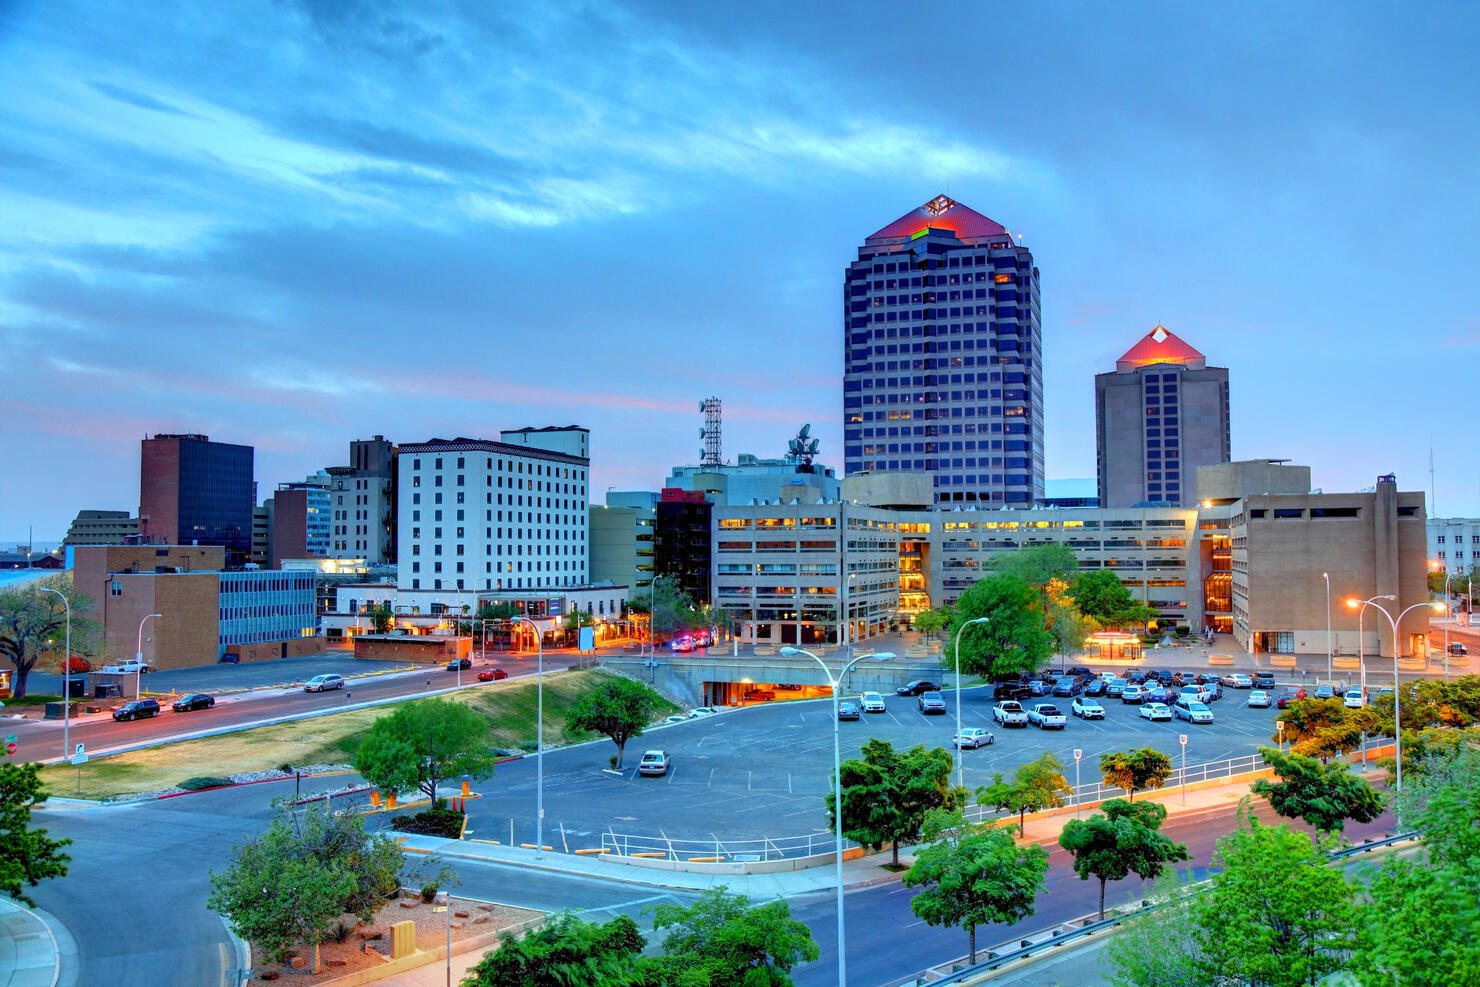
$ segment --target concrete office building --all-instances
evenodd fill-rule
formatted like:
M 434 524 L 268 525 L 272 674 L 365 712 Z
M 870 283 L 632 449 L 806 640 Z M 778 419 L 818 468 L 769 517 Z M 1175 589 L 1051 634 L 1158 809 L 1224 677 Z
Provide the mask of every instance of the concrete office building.
M 286 559 L 322 559 L 330 557 L 331 535 L 331 480 L 327 473 L 320 472 L 301 482 L 279 484 L 271 500 L 270 515 L 269 568 L 281 569 Z
M 115 510 L 81 510 L 74 519 L 63 541 L 63 545 L 117 545 L 140 539 L 141 518 L 131 517 L 127 511 Z
M 1227 368 L 1208 367 L 1204 356 L 1159 324 L 1118 360 L 1115 371 L 1095 376 L 1098 494 L 1100 508 L 1122 508 L 1148 503 L 1195 507 L 1194 474 L 1199 467 L 1227 462 L 1231 457 L 1228 376 Z
M 805 463 L 795 456 L 766 459 L 742 452 L 733 464 L 674 466 L 662 488 L 703 492 L 717 502 L 740 504 L 807 496 L 837 499 L 841 486 L 834 469 L 815 463 Z M 814 487 L 816 492 L 810 492 L 803 487 Z
M 1426 537 L 1428 557 L 1436 568 L 1453 574 L 1451 588 L 1464 585 L 1464 575 L 1480 569 L 1480 518 L 1428 518 L 1426 525 Z
M 368 440 L 355 440 L 350 443 L 350 465 L 330 467 L 325 471 L 331 478 L 331 529 L 328 557 L 342 559 L 364 559 L 370 566 L 396 562 L 396 475 L 397 453 L 393 444 L 379 434 Z
M 253 478 L 254 449 L 250 446 L 213 442 L 201 434 L 158 434 L 141 442 L 140 507 L 144 535 L 171 545 L 221 545 L 228 549 L 227 566 L 240 566 L 251 556 L 255 484 Z
M 934 503 L 1029 508 L 1044 495 L 1042 358 L 1039 277 L 1032 255 L 1000 224 L 941 194 L 869 236 L 845 271 L 843 290 L 845 476 L 864 471 L 919 471 L 932 477 Z

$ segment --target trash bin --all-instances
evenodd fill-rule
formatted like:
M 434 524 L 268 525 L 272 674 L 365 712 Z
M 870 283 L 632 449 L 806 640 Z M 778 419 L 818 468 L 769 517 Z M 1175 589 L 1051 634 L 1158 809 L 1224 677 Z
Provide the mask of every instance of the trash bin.
M 118 684 L 99 684 L 95 686 L 94 695 L 94 699 L 107 699 L 118 698 L 122 695 Z
M 66 691 L 68 697 L 74 699 L 85 698 L 86 694 L 86 682 L 85 678 L 70 677 L 66 680 L 67 686 Z

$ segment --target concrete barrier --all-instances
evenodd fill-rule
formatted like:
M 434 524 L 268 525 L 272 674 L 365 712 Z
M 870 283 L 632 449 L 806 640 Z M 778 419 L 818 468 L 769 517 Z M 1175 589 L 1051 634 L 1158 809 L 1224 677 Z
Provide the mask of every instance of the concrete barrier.
M 1209 654 L 1208 659 L 1209 665 L 1222 666 L 1231 666 L 1236 663 L 1234 656 L 1222 654 Z
M 1359 669 L 1361 664 L 1357 658 L 1353 657 L 1337 656 L 1332 658 L 1332 667 L 1347 670 L 1354 670 Z
M 1297 660 L 1295 655 L 1280 655 L 1272 654 L 1268 656 L 1268 662 L 1271 667 L 1286 668 L 1296 668 Z

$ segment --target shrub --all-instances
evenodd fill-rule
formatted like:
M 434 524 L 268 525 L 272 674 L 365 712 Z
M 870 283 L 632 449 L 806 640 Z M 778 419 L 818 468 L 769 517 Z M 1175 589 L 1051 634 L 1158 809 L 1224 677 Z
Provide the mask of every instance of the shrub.
M 278 766 L 277 770 L 286 774 L 291 774 L 295 772 L 295 768 L 291 764 L 283 763 Z
M 342 943 L 348 940 L 355 930 L 356 926 L 345 922 L 341 920 L 334 925 L 327 933 L 328 938 L 337 943 Z
M 219 787 L 228 786 L 232 784 L 231 778 L 207 776 L 191 777 L 179 783 L 177 787 L 190 791 L 195 791 Z
M 452 810 L 435 808 L 407 817 L 401 817 L 393 820 L 392 827 L 398 831 L 415 834 L 437 836 L 456 839 L 461 836 L 464 813 Z
M 420 897 L 423 903 L 429 904 L 433 902 L 439 889 L 436 884 L 432 884 L 424 886 L 420 890 Z

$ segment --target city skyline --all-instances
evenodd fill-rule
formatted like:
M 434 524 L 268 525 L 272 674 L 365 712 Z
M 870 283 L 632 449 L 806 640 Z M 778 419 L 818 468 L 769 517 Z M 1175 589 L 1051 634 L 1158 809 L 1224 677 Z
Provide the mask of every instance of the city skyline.
M 1281 457 L 1311 466 L 1316 487 L 1354 491 L 1393 471 L 1402 489 L 1429 491 L 1432 446 L 1439 516 L 1480 516 L 1480 450 L 1468 440 L 1480 331 L 1464 288 L 1479 253 L 1469 222 L 1480 195 L 1467 177 L 1480 132 L 1466 66 L 1480 16 L 1459 4 L 1406 20 L 1373 3 L 1237 17 L 1215 8 L 1052 6 L 1014 13 L 1009 37 L 989 9 L 945 6 L 931 18 L 955 44 L 988 52 L 968 71 L 955 55 L 895 57 L 900 14 L 886 5 L 851 5 L 848 15 L 759 4 L 741 11 L 638 4 L 600 8 L 275 4 L 232 9 L 21 2 L 0 10 L 0 182 L 8 221 L 0 231 L 0 332 L 12 367 L 3 420 L 13 467 L 0 485 L 0 540 L 58 541 L 78 509 L 137 509 L 139 440 L 161 431 L 255 446 L 259 494 L 344 459 L 349 441 L 379 433 L 401 443 L 567 423 L 591 428 L 591 500 L 614 488 L 656 488 L 673 464 L 698 461 L 699 400 L 724 399 L 724 455 L 780 456 L 798 424 L 811 422 L 825 463 L 842 469 L 839 273 L 868 234 L 942 193 L 1022 234 L 1041 272 L 1046 475 L 1052 479 L 1095 475 L 1094 376 L 1159 323 L 1232 372 L 1233 458 Z

